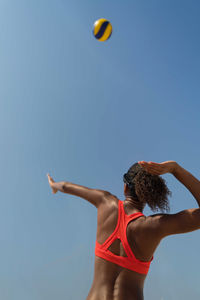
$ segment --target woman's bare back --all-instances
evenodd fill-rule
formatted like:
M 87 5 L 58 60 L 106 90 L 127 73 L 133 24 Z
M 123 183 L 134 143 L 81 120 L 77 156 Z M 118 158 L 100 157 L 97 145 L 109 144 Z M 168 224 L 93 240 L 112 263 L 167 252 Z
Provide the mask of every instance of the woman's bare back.
M 124 268 L 118 265 L 103 259 L 99 257 L 95 256 L 95 261 L 94 278 L 92 286 L 87 298 L 87 300 L 143 300 L 143 288 L 146 275 L 137 273 L 133 271 Z M 149 261 L 152 257 L 153 253 L 158 245 L 155 241 L 150 242 L 151 238 L 150 239 L 151 234 L 147 232 L 146 227 L 147 218 L 143 216 L 130 222 L 127 227 L 127 239 L 132 250 L 137 259 L 144 261 Z M 118 216 L 118 200 L 114 195 L 110 195 L 108 200 L 98 208 L 97 229 L 97 239 L 98 243 L 103 244 L 108 237 L 113 233 L 117 224 Z M 113 253 L 120 256 L 127 256 L 120 240 L 116 240 L 110 247 L 109 250 Z M 124 206 L 124 210 L 127 215 L 133 214 L 138 211 L 130 211 Z

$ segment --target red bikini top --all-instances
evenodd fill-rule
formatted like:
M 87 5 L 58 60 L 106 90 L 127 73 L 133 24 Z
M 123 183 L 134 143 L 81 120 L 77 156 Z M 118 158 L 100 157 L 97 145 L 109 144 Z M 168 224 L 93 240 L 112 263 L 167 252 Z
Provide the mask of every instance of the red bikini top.
M 118 205 L 118 220 L 117 225 L 114 231 L 101 246 L 96 240 L 95 255 L 113 263 L 114 263 L 123 267 L 142 274 L 147 274 L 150 266 L 150 264 L 153 259 L 153 256 L 152 259 L 148 262 L 144 262 L 137 259 L 133 253 L 128 243 L 128 242 L 126 234 L 126 229 L 129 222 L 141 216 L 143 216 L 143 214 L 139 212 L 130 215 L 126 215 L 123 205 L 123 201 L 119 200 Z M 124 257 L 113 254 L 111 251 L 107 250 L 116 239 L 120 239 L 126 253 L 127 257 Z

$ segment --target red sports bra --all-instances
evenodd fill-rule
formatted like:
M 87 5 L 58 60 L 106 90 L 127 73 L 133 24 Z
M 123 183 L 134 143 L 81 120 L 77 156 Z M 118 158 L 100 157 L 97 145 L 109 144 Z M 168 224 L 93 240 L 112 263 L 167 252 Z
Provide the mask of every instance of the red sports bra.
M 114 231 L 101 246 L 96 240 L 95 255 L 113 263 L 114 263 L 123 267 L 134 271 L 138 273 L 145 274 L 147 274 L 150 266 L 150 264 L 153 259 L 153 256 L 152 259 L 148 262 L 144 262 L 137 259 L 133 253 L 128 243 L 127 237 L 126 234 L 126 230 L 128 223 L 132 220 L 137 218 L 141 216 L 143 216 L 143 214 L 139 212 L 130 215 L 126 215 L 123 205 L 123 201 L 119 200 L 118 205 L 118 220 L 117 225 Z M 127 257 L 124 257 L 113 254 L 111 251 L 107 250 L 116 239 L 120 239 L 126 253 Z

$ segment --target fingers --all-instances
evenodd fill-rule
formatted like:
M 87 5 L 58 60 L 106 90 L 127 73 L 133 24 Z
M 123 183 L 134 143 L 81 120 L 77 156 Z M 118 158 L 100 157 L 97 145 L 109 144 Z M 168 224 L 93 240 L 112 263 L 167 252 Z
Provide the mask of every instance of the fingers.
M 48 172 L 47 176 L 49 180 L 53 180 L 53 179 Z
M 51 182 L 51 178 L 49 174 L 47 174 L 48 179 L 49 183 Z
M 163 171 L 163 166 L 158 163 L 151 162 L 139 161 L 138 163 L 148 172 L 154 175 L 161 175 Z
M 57 193 L 57 189 L 53 187 L 53 185 L 55 182 L 49 174 L 47 174 L 49 184 L 52 190 L 52 193 L 55 194 Z

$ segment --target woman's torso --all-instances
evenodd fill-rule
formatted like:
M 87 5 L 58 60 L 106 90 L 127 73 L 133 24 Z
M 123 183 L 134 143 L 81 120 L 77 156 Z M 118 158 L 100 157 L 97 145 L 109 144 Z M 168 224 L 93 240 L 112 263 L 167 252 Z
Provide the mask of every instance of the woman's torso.
M 93 284 L 86 300 L 143 300 L 143 288 L 146 275 L 135 272 L 103 259 L 99 257 L 95 256 L 95 263 Z M 152 233 L 147 230 L 148 217 L 142 216 L 128 223 L 126 232 L 129 245 L 136 258 L 142 261 L 150 261 L 159 242 L 154 237 Z M 98 243 L 103 244 L 108 237 L 112 234 L 116 227 L 118 219 L 118 203 L 119 201 L 116 196 L 110 195 L 108 200 L 98 208 L 97 225 L 97 239 Z M 120 256 L 127 256 L 121 242 L 117 239 L 108 249 L 113 253 Z M 139 211 L 130 210 L 123 204 L 125 213 L 129 215 Z

